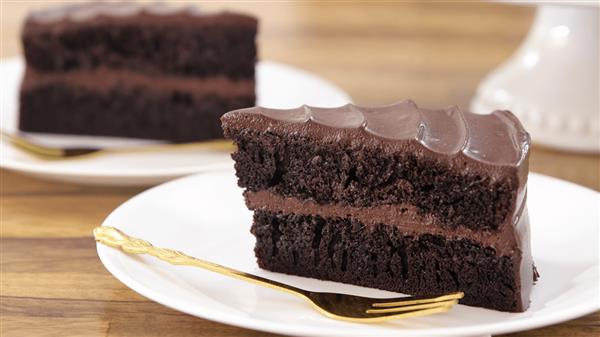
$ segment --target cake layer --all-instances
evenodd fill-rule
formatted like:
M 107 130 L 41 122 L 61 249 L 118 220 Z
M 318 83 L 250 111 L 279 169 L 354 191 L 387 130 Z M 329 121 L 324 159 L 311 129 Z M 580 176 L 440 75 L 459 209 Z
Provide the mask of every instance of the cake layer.
M 24 54 L 28 64 L 39 70 L 54 72 L 91 69 L 102 66 L 127 69 L 150 74 L 175 74 L 192 77 L 212 76 L 219 74 L 234 78 L 253 78 L 256 59 L 255 37 L 257 32 L 257 20 L 250 16 L 225 12 L 212 14 L 200 13 L 192 8 L 172 8 L 149 4 L 115 3 L 97 3 L 62 7 L 33 13 L 26 21 L 22 34 Z
M 257 107 L 227 113 L 222 119 L 225 135 L 238 145 L 238 150 L 233 156 L 240 186 L 250 191 L 268 190 L 281 196 L 315 200 L 319 204 L 336 203 L 359 207 L 369 207 L 381 205 L 412 204 L 423 214 L 433 214 L 441 225 L 451 227 L 464 226 L 474 229 L 497 229 L 503 224 L 511 224 L 518 213 L 524 200 L 527 172 L 529 137 L 514 117 L 507 111 L 482 116 L 462 112 L 456 108 L 439 111 L 420 109 L 410 100 L 390 106 L 378 108 L 364 108 L 351 105 L 330 109 L 304 107 L 287 110 L 276 110 Z
M 405 233 L 399 227 L 382 224 L 368 226 L 356 220 L 292 214 L 284 214 L 258 210 L 254 214 L 252 232 L 256 237 L 255 253 L 260 267 L 271 271 L 348 283 L 415 295 L 429 295 L 463 290 L 465 297 L 460 303 L 505 311 L 521 312 L 529 306 L 529 294 L 534 279 L 531 259 L 522 258 L 520 251 L 508 256 L 500 256 L 491 248 L 467 239 L 450 239 L 440 235 L 423 234 L 419 235 Z
M 498 229 L 503 224 L 511 224 L 524 203 L 527 164 L 528 136 L 508 111 L 486 116 L 477 116 L 458 112 L 419 110 L 411 101 L 378 109 L 367 109 L 350 105 L 336 109 L 317 109 L 307 107 L 289 110 L 277 110 L 254 108 L 231 112 L 222 117 L 225 135 L 238 145 L 238 150 L 233 156 L 240 186 L 250 191 L 267 190 L 285 197 L 313 200 L 320 204 L 336 203 L 359 207 L 402 204 L 413 204 L 423 215 L 432 214 L 441 225 L 449 227 L 463 226 L 474 229 Z M 459 134 L 445 135 L 441 128 L 444 124 Z M 387 123 L 395 126 L 385 130 L 384 117 L 393 119 Z
M 228 110 L 255 105 L 254 81 L 234 81 L 221 77 L 199 80 L 145 76 L 131 72 L 99 70 L 90 72 L 77 72 L 66 74 L 41 74 L 28 70 L 21 88 L 20 101 L 19 129 L 24 131 L 128 137 L 169 140 L 178 142 L 195 141 L 222 138 L 222 131 L 219 120 L 220 116 Z

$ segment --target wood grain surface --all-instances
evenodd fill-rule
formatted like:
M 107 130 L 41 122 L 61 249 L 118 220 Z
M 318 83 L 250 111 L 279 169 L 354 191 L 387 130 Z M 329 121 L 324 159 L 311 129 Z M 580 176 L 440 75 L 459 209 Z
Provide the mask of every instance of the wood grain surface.
M 261 28 L 259 40 L 261 58 L 291 64 L 319 74 L 340 86 L 360 104 L 380 104 L 411 97 L 421 105 L 435 107 L 458 104 L 466 108 L 478 83 L 488 71 L 508 57 L 521 42 L 533 18 L 534 11 L 531 7 L 477 2 L 384 2 L 372 3 L 360 2 L 328 3 L 256 2 L 206 3 L 203 7 L 238 9 L 260 16 Z M 129 290 L 106 271 L 97 257 L 91 231 L 114 208 L 145 188 L 88 187 L 43 181 L 3 170 L 0 177 L 0 217 L 1 223 L 0 268 L 0 336 L 264 336 L 268 334 L 233 327 L 189 316 L 154 303 Z M 531 170 L 569 180 L 596 190 L 600 189 L 600 160 L 599 156 L 567 153 L 534 146 L 531 156 Z M 29 9 L 56 5 L 48 1 L 1 1 L 1 57 L 10 57 L 20 55 L 19 32 L 23 17 Z M 545 328 L 517 333 L 510 336 L 597 336 L 600 332 L 600 313 Z

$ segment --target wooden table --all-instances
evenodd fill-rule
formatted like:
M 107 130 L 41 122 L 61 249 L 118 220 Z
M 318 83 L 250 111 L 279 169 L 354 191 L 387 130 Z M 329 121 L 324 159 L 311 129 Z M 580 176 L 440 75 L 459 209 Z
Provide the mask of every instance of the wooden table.
M 227 4 L 227 8 L 240 8 L 261 17 L 260 50 L 261 58 L 288 63 L 316 72 L 347 90 L 356 101 L 363 104 L 380 104 L 411 97 L 424 106 L 439 107 L 457 103 L 466 108 L 476 86 L 487 72 L 510 55 L 522 39 L 532 20 L 533 8 L 486 3 L 443 3 L 431 4 L 405 3 L 352 3 L 334 4 L 257 3 Z M 125 287 L 106 271 L 97 257 L 91 232 L 113 208 L 145 188 L 88 187 L 42 181 L 15 173 L 1 171 L 1 273 L 0 336 L 264 336 L 264 333 L 241 329 L 192 317 L 151 302 Z M 531 157 L 531 170 L 576 182 L 594 189 L 600 189 L 598 156 L 572 154 L 534 147 Z M 20 54 L 18 33 L 21 21 L 26 11 L 41 4 L 4 1 L 0 4 L 2 11 L 1 57 L 11 57 Z M 512 336 L 589 336 L 600 332 L 600 313 L 591 315 L 555 326 L 519 333 Z M 224 6 L 206 3 L 206 7 Z

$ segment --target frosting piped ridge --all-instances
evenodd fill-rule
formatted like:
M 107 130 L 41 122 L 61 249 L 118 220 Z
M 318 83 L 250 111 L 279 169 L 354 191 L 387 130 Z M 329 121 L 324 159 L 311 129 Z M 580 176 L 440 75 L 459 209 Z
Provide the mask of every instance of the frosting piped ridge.
M 481 115 L 463 111 L 457 106 L 434 110 L 421 108 L 409 99 L 389 105 L 377 107 L 365 107 L 349 104 L 333 108 L 319 108 L 306 105 L 291 109 L 276 109 L 256 107 L 233 111 L 229 114 L 245 113 L 257 114 L 274 120 L 291 123 L 314 123 L 336 129 L 362 129 L 375 136 L 394 141 L 416 141 L 431 151 L 446 155 L 462 154 L 475 160 L 495 165 L 520 166 L 527 156 L 530 143 L 530 137 L 516 117 L 510 111 L 498 110 L 486 115 Z

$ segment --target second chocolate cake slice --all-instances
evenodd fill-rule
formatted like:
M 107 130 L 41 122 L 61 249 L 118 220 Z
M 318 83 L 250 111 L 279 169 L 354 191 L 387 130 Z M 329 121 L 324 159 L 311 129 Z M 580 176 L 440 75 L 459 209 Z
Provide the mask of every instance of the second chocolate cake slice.
M 239 184 L 243 189 L 247 205 L 254 213 L 253 233 L 257 238 L 255 250 L 259 266 L 269 270 L 348 283 L 417 295 L 429 295 L 462 290 L 466 295 L 461 303 L 506 311 L 523 311 L 528 307 L 534 272 L 530 249 L 529 226 L 526 206 L 529 136 L 511 112 L 497 111 L 489 115 L 464 113 L 455 107 L 442 110 L 419 109 L 411 100 L 389 106 L 374 108 L 365 108 L 351 105 L 330 109 L 304 107 L 288 110 L 276 110 L 257 107 L 229 112 L 221 118 L 225 135 L 237 144 L 238 150 L 233 156 Z
M 255 78 L 257 19 L 249 15 L 227 12 L 214 13 L 199 11 L 194 7 L 185 7 L 155 3 L 109 2 L 98 2 L 55 7 L 31 13 L 25 21 L 22 34 L 23 48 L 27 67 L 21 87 L 19 111 L 19 129 L 28 132 L 92 135 L 158 139 L 179 142 L 198 141 L 223 138 L 219 118 L 227 111 L 255 105 Z

